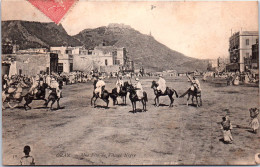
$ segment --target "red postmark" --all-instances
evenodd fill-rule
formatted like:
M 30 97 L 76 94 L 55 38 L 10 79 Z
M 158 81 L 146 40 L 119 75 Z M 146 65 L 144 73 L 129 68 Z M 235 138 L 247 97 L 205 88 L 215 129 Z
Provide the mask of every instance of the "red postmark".
M 53 20 L 57 25 L 60 21 L 69 10 L 72 6 L 77 0 L 28 0 L 28 1 L 42 12 L 48 17 L 52 20 Z

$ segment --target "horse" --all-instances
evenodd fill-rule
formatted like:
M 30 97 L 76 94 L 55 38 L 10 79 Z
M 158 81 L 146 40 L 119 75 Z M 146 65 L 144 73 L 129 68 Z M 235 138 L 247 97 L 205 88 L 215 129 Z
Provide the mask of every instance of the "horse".
M 188 102 L 191 95 L 192 97 L 192 104 L 194 104 L 193 100 L 195 96 L 196 98 L 196 107 L 202 106 L 202 104 L 201 91 L 198 91 L 196 87 L 194 87 L 194 90 L 191 90 L 191 88 L 182 95 L 179 97 L 181 98 L 185 96 L 187 93 L 188 95 L 187 101 L 187 105 L 188 107 Z M 200 105 L 198 102 L 198 96 L 200 99 Z
M 45 101 L 44 105 L 45 103 L 46 105 L 47 101 L 45 98 L 46 92 L 47 87 L 48 89 L 48 85 L 47 83 L 43 83 L 43 84 L 38 91 L 39 91 L 41 92 L 37 92 L 36 95 L 32 95 L 29 91 L 24 97 L 25 102 L 24 106 L 25 110 L 27 110 L 26 108 L 27 106 L 30 110 L 32 108 L 29 106 L 30 102 L 31 104 L 33 100 L 41 100 Z
M 159 98 L 160 96 L 164 96 L 168 95 L 168 96 L 170 99 L 170 103 L 169 107 L 173 107 L 173 101 L 174 103 L 173 95 L 174 93 L 177 99 L 178 97 L 178 95 L 177 92 L 173 89 L 168 88 L 170 87 L 166 87 L 166 90 L 163 94 L 162 92 L 157 90 L 158 84 L 154 81 L 152 81 L 152 85 L 151 87 L 154 91 L 155 96 L 156 96 L 154 100 L 155 102 L 155 106 L 159 107 Z
M 114 105 L 118 104 L 117 97 L 118 97 L 120 96 L 123 100 L 123 104 L 126 105 L 127 88 L 129 85 L 129 84 L 127 81 L 123 83 L 125 84 L 120 88 L 120 92 L 118 94 L 117 89 L 117 88 L 112 89 L 112 94 L 111 92 L 110 96 L 113 100 L 113 105 Z
M 57 109 L 61 108 L 60 107 L 59 103 L 60 97 L 57 96 L 56 89 L 54 88 L 50 88 L 51 93 L 50 93 L 46 102 L 44 105 L 46 106 L 44 107 L 48 107 L 49 102 L 52 101 L 51 106 L 50 110 L 51 109 L 52 111 L 53 108 L 52 107 L 56 100 L 57 102 Z
M 93 106 L 93 98 L 94 100 L 94 107 L 96 107 L 96 104 L 95 103 L 98 98 L 99 98 L 106 102 L 106 108 L 108 108 L 109 102 L 110 93 L 106 90 L 105 90 L 103 86 L 102 89 L 103 94 L 100 96 L 96 93 L 95 94 L 95 89 L 94 89 L 92 98 L 91 99 L 91 106 Z
M 16 88 L 12 87 L 7 88 L 6 90 L 2 92 L 2 105 L 5 102 L 7 102 L 10 108 L 14 108 L 18 106 L 22 101 L 24 97 L 24 94 L 27 94 L 29 90 L 28 86 L 24 83 L 23 82 L 19 82 L 16 86 Z M 13 102 L 19 103 L 14 106 L 11 106 L 10 104 L 11 100 Z M 4 109 L 5 109 L 4 105 L 3 108 Z
M 129 98 L 132 104 L 133 112 L 136 113 L 136 103 L 137 101 L 142 102 L 143 108 L 142 112 L 143 111 L 145 112 L 147 111 L 146 108 L 146 104 L 148 101 L 147 93 L 144 90 L 143 92 L 143 96 L 140 100 L 138 97 L 136 91 L 137 89 L 135 88 L 131 85 L 129 85 L 127 89 L 127 90 L 130 94 L 129 93 Z

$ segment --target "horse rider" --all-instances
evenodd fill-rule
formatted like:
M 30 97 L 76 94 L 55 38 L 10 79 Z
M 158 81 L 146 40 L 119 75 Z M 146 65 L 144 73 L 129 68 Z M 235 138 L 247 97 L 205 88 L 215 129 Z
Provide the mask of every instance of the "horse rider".
M 163 94 L 165 92 L 166 88 L 166 82 L 162 75 L 159 76 L 159 77 L 157 90 Z
M 7 89 L 9 84 L 9 80 L 7 74 L 5 74 L 2 80 L 2 91 L 6 90 Z
M 199 81 L 195 76 L 193 76 L 192 80 L 188 74 L 187 76 L 191 83 L 191 87 L 182 95 L 181 94 L 180 98 L 185 96 L 189 91 L 189 90 L 194 91 L 198 92 L 196 93 L 201 92 L 201 89 Z M 196 91 L 195 89 L 196 87 Z
M 191 89 L 193 91 L 194 91 L 196 87 L 197 91 L 197 92 L 201 92 L 201 89 L 199 80 L 198 80 L 194 75 L 192 80 L 188 77 L 191 81 L 192 84 Z
M 52 78 L 51 81 L 50 87 L 56 90 L 57 97 L 60 98 L 61 96 L 61 91 L 59 86 L 60 86 L 56 79 L 54 78 Z
M 31 87 L 29 91 L 29 92 L 33 97 L 36 93 L 37 95 L 38 89 L 37 88 L 39 84 L 39 79 L 40 79 L 38 75 L 34 78 L 33 76 L 32 78 L 32 82 L 33 82 Z
M 41 97 L 45 92 L 44 82 L 43 78 L 40 78 L 39 81 L 37 88 L 36 98 L 37 96 L 37 98 L 41 98 Z
M 124 81 L 123 83 L 122 76 L 119 76 L 116 83 L 117 91 L 117 93 L 119 93 L 121 89 L 121 86 L 122 88 Z
M 135 79 L 137 83 L 136 84 L 135 88 L 137 89 L 136 92 L 138 99 L 142 99 L 143 97 L 143 90 L 140 80 L 137 78 Z
M 95 92 L 98 96 L 102 98 L 104 87 L 105 89 L 105 82 L 99 77 L 97 82 L 96 85 Z

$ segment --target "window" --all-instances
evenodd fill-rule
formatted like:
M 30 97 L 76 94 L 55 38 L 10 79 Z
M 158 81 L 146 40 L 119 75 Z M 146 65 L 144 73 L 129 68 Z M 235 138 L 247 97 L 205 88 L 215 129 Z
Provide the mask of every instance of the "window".
M 49 67 L 46 68 L 46 72 L 48 75 L 50 70 Z
M 66 50 L 66 54 L 72 54 L 72 50 Z
M 246 53 L 246 57 L 249 58 L 249 53 Z
M 58 63 L 58 73 L 62 73 L 63 71 L 63 63 Z
M 70 63 L 70 72 L 74 71 L 73 70 L 73 63 Z
M 246 39 L 246 45 L 249 45 L 249 39 Z
M 258 39 L 256 39 L 256 43 L 258 43 Z
M 22 69 L 19 69 L 19 75 L 22 75 Z
M 105 59 L 105 60 L 105 64 L 107 67 L 108 63 L 107 59 Z

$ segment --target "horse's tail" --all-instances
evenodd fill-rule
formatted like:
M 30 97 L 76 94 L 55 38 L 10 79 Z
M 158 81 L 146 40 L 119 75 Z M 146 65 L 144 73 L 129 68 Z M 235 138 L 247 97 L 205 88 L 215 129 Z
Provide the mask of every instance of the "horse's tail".
M 148 102 L 148 99 L 147 94 L 148 93 L 144 92 L 143 91 L 144 97 L 145 102 Z
M 179 97 L 177 92 L 174 88 L 173 91 L 175 94 L 177 99 Z

